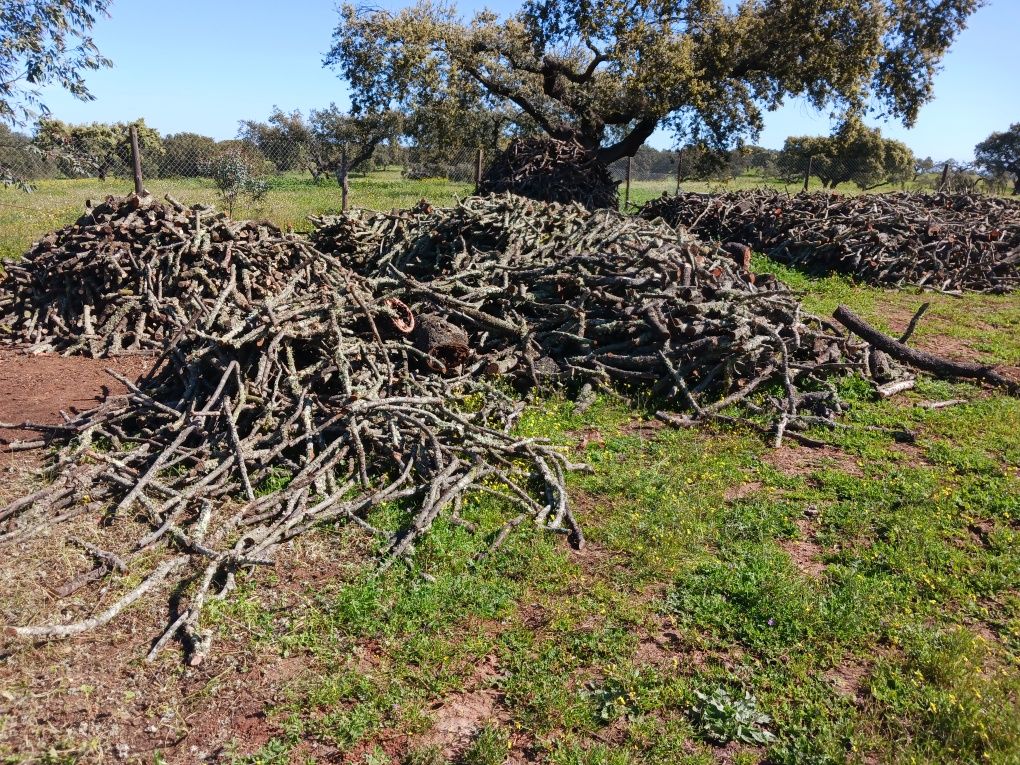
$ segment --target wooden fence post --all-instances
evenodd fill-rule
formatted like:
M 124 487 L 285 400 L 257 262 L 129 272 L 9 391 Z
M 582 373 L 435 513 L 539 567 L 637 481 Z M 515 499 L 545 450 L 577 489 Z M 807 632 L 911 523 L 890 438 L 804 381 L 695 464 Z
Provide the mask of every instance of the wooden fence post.
M 677 161 L 676 186 L 676 195 L 679 195 L 681 186 L 682 170 L 683 148 L 680 148 L 678 152 Z
M 632 169 L 632 157 L 628 155 L 626 166 L 625 189 L 624 212 L 629 208 L 630 200 L 631 181 Z
M 807 192 L 809 188 L 809 180 L 812 173 L 813 163 L 813 155 L 809 155 L 808 162 L 804 178 L 803 191 Z
M 143 183 L 142 168 L 137 129 L 135 125 L 130 125 L 129 130 L 133 163 L 134 185 L 135 194 L 141 196 L 145 194 Z
M 950 168 L 950 163 L 947 161 L 944 165 L 943 171 L 941 177 L 940 183 L 938 191 L 943 192 L 947 186 Z
M 474 173 L 475 189 L 475 193 L 477 194 L 481 184 L 483 163 L 483 148 L 478 148 L 476 153 Z

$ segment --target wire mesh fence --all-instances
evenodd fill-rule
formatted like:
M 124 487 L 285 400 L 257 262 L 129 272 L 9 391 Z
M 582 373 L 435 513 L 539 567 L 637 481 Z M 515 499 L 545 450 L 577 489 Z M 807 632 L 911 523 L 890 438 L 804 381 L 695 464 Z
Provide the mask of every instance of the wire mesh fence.
M 343 146 L 326 151 L 313 142 L 274 135 L 259 141 L 244 139 L 219 141 L 194 133 L 179 133 L 163 137 L 140 121 L 135 124 L 135 147 L 129 125 L 85 126 L 57 136 L 25 136 L 0 127 L 0 258 L 20 254 L 39 236 L 76 218 L 87 202 L 132 192 L 137 183 L 156 196 L 170 195 L 187 204 L 212 204 L 236 216 L 266 218 L 282 228 L 308 229 L 308 217 L 339 212 L 344 204 L 345 175 L 351 206 L 380 210 L 410 207 L 424 198 L 440 206 L 472 193 L 496 152 L 473 147 L 413 146 L 394 140 L 380 141 L 363 161 L 346 173 L 351 157 Z M 830 188 L 843 192 L 946 189 L 956 191 L 1003 193 L 1006 188 L 965 165 L 927 160 L 918 162 L 899 178 L 884 178 L 872 168 L 756 147 L 721 154 L 695 148 L 667 152 L 643 146 L 634 157 L 614 162 L 609 169 L 620 185 L 621 206 L 630 210 L 651 199 L 680 190 L 704 192 L 769 187 L 791 191 Z

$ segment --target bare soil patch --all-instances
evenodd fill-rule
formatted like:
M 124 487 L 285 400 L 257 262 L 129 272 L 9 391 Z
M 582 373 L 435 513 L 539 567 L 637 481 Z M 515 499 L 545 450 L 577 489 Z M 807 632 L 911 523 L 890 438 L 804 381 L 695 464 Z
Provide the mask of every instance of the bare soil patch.
M 61 423 L 60 410 L 73 414 L 95 407 L 107 396 L 125 393 L 126 388 L 104 370 L 112 369 L 134 381 L 150 369 L 153 359 L 150 355 L 133 355 L 104 359 L 95 359 L 78 356 L 65 357 L 55 354 L 29 354 L 13 348 L 0 348 L 0 422 L 19 423 L 27 421 L 48 424 Z M 0 442 L 36 437 L 33 432 L 0 428 Z
M 858 477 L 862 476 L 863 472 L 855 456 L 841 449 L 834 447 L 813 447 L 785 445 L 777 449 L 773 449 L 766 453 L 764 458 L 774 467 L 785 474 L 795 476 L 805 476 L 822 469 L 831 468 Z
M 462 753 L 482 729 L 488 724 L 505 724 L 511 718 L 503 704 L 501 692 L 493 687 L 500 673 L 496 657 L 489 655 L 478 667 L 466 684 L 464 691 L 446 696 L 432 708 L 433 726 L 419 742 L 425 745 L 438 746 L 448 758 Z

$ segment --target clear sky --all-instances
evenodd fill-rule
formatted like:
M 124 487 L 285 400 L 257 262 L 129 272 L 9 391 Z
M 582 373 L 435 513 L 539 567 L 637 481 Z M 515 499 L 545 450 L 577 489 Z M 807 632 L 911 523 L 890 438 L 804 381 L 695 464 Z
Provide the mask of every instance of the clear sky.
M 56 117 L 72 122 L 125 121 L 141 117 L 164 134 L 181 131 L 199 132 L 220 139 L 235 136 L 239 119 L 265 119 L 275 104 L 287 111 L 346 104 L 344 84 L 321 64 L 337 20 L 334 1 L 326 0 L 175 0 L 171 4 L 134 0 L 115 0 L 109 18 L 99 20 L 93 34 L 102 52 L 114 61 L 114 68 L 89 74 L 88 83 L 97 101 L 84 104 L 57 90 L 47 91 L 45 100 Z M 1001 130 L 1020 120 L 1020 73 L 1017 61 L 1017 33 L 1020 29 L 1020 0 L 990 0 L 974 17 L 947 57 L 936 81 L 935 100 L 924 107 L 916 126 L 910 131 L 895 123 L 881 125 L 885 134 L 904 141 L 921 157 L 970 159 L 974 145 L 994 130 Z M 790 103 L 768 117 L 759 144 L 779 148 L 788 135 L 823 134 L 831 129 L 828 117 L 801 103 Z M 485 5 L 505 14 L 520 5 L 512 0 L 481 2 L 461 0 L 459 7 L 466 13 Z M 660 132 L 650 143 L 666 149 L 671 145 L 671 136 Z M 394 8 L 405 4 L 397 0 L 373 0 L 372 6 Z

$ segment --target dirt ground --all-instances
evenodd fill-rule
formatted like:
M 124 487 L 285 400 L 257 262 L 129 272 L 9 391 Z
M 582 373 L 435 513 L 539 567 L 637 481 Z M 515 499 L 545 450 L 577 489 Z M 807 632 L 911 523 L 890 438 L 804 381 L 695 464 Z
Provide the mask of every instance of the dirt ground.
M 60 423 L 60 410 L 72 414 L 94 407 L 109 395 L 124 393 L 126 388 L 104 370 L 111 369 L 134 381 L 151 367 L 152 357 L 145 355 L 124 356 L 113 359 L 94 359 L 77 356 L 65 357 L 54 354 L 28 354 L 12 348 L 0 348 L 0 423 L 22 423 L 26 421 L 47 424 Z M 0 428 L 0 442 L 27 438 L 33 434 L 22 431 Z

